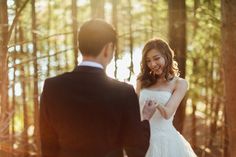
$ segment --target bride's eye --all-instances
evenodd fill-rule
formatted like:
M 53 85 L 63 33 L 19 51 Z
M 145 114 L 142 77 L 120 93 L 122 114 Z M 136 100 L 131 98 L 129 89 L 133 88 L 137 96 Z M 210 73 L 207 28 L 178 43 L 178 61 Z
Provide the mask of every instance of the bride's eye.
M 146 60 L 146 63 L 150 63 L 150 60 Z
M 156 61 L 160 59 L 160 57 L 157 57 L 153 59 L 156 60 Z

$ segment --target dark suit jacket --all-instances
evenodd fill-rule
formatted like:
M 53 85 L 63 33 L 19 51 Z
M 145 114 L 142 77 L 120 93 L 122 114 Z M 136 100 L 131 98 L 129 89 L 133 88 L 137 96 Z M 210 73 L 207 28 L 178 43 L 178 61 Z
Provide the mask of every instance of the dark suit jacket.
M 129 157 L 144 157 L 149 145 L 150 130 L 148 121 L 140 122 L 140 115 L 138 99 L 132 86 L 107 77 L 103 69 L 85 66 L 79 66 L 74 71 L 62 74 L 53 78 L 46 79 L 41 97 L 40 110 L 40 130 L 42 154 L 43 157 L 123 157 L 123 149 Z

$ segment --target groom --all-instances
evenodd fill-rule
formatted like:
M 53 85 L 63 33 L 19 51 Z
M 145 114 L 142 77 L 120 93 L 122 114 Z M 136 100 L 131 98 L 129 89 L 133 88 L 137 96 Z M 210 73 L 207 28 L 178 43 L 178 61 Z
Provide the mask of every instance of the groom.
M 74 71 L 65 73 L 59 76 L 52 78 L 46 79 L 41 97 L 40 112 L 40 132 L 42 155 L 44 157 L 123 157 L 123 149 L 129 157 L 144 157 L 149 145 L 150 130 L 148 121 L 152 116 L 156 109 L 151 105 L 146 105 L 142 111 L 144 120 L 141 123 L 138 99 L 132 86 L 112 79 L 106 76 L 105 71 L 107 64 L 111 61 L 116 42 L 116 33 L 112 26 L 104 21 L 97 19 L 93 19 L 83 24 L 78 35 L 79 48 L 83 56 L 83 62 L 76 67 Z

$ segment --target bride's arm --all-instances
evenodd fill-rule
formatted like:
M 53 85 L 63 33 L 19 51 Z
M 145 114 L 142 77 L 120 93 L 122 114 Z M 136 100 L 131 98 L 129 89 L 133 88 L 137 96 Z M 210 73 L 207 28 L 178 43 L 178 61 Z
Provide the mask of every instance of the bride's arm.
M 141 83 L 138 79 L 136 83 L 136 87 L 135 91 L 138 96 L 140 95 L 141 85 Z
M 166 119 L 169 119 L 174 113 L 177 109 L 178 107 L 185 95 L 188 87 L 188 84 L 186 80 L 182 79 L 178 79 L 176 83 L 176 86 L 174 91 L 170 99 L 165 106 L 157 105 L 157 109 L 159 110 L 161 115 Z

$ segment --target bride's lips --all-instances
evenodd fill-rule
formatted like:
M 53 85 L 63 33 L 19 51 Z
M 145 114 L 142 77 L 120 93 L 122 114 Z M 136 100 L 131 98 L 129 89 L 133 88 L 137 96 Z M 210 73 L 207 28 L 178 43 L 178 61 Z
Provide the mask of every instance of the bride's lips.
M 160 65 L 159 67 L 154 68 L 151 70 L 155 71 L 159 71 L 161 69 Z

